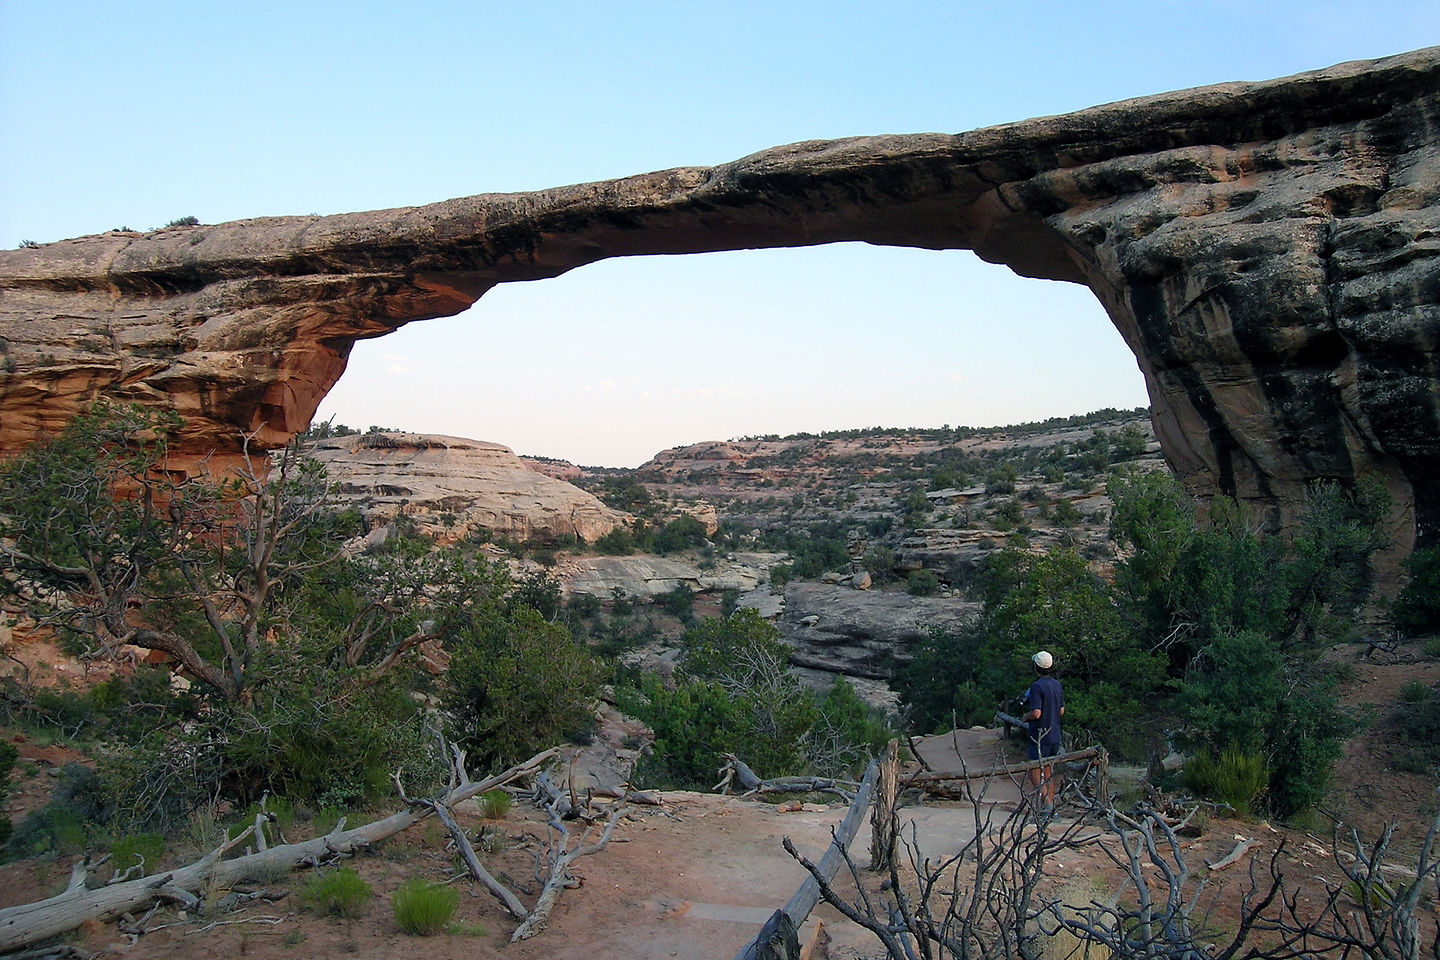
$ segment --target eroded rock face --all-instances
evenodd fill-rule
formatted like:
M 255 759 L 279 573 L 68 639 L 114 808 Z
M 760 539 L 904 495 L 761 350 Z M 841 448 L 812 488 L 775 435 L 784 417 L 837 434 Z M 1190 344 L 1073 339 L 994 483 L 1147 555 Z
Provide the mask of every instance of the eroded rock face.
M 521 541 L 536 539 L 548 542 L 569 534 L 587 542 L 602 537 L 628 518 L 578 487 L 536 472 L 504 445 L 460 438 L 406 433 L 372 433 L 319 440 L 310 453 L 325 465 L 337 499 L 357 506 L 372 523 L 387 523 L 402 513 L 436 540 L 453 542 L 479 527 Z
M 978 617 L 982 604 L 950 599 L 916 597 L 905 593 L 857 590 L 850 586 L 796 581 L 786 586 L 784 609 L 777 622 L 783 638 L 792 646 L 791 664 L 835 675 L 885 681 L 892 677 L 896 663 L 908 661 L 910 648 L 933 630 L 958 631 Z
M 1238 495 L 1278 524 L 1294 520 L 1309 479 L 1379 475 L 1395 495 L 1394 555 L 1436 535 L 1440 513 L 1440 403 L 1436 354 L 1440 316 L 1440 47 L 1263 83 L 1224 84 L 963 133 L 885 136 L 790 144 L 714 168 L 686 168 L 526 194 L 477 196 L 420 207 L 339 216 L 278 218 L 83 238 L 0 254 L 0 333 L 9 343 L 0 374 L 0 454 L 54 430 L 99 395 L 171 407 L 187 418 L 182 443 L 192 454 L 235 452 L 244 431 L 260 446 L 275 446 L 303 427 L 341 372 L 355 340 L 383 335 L 408 322 L 458 313 L 498 282 L 544 278 L 607 257 L 854 241 L 973 251 L 1022 275 L 1085 284 L 1093 290 L 1136 355 L 1152 398 L 1156 432 L 1170 464 L 1193 493 Z

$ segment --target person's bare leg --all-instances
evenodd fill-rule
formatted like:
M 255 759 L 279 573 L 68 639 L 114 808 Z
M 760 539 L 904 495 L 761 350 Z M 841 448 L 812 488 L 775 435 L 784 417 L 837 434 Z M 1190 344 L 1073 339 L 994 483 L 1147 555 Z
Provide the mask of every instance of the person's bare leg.
M 1032 795 L 1043 799 L 1043 792 L 1044 788 L 1041 768 L 1036 767 L 1028 770 L 1028 776 L 1031 787 L 1031 791 Z

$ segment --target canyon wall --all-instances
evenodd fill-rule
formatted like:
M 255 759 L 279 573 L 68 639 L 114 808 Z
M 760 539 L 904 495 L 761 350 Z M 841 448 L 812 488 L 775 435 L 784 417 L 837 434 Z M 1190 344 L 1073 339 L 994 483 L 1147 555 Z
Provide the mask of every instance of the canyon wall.
M 958 134 L 880 136 L 791 144 L 712 168 L 686 168 L 523 194 L 473 196 L 420 207 L 326 217 L 286 217 L 93 236 L 0 253 L 0 454 L 16 452 L 101 396 L 168 407 L 183 414 L 182 455 L 237 454 L 242 432 L 260 447 L 276 446 L 306 426 L 358 339 L 381 336 L 409 322 L 459 313 L 497 283 L 544 278 L 608 257 L 859 241 L 936 249 L 969 249 L 1024 276 L 1085 284 L 1095 293 L 1136 356 L 1150 391 L 1156 432 L 1168 461 L 1193 493 L 1237 495 L 1279 526 L 1294 519 L 1311 479 L 1379 475 L 1394 495 L 1392 560 L 1435 538 L 1440 511 L 1440 381 L 1436 375 L 1440 307 L 1440 47 L 1266 82 L 1221 84 Z

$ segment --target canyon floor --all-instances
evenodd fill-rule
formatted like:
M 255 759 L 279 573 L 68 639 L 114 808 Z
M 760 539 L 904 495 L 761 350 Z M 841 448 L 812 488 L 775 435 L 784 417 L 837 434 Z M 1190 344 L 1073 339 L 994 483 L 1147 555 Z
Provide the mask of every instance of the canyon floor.
M 636 807 L 620 822 L 608 847 L 574 864 L 583 885 L 564 892 L 546 927 L 530 941 L 508 943 L 514 924 L 496 901 L 466 879 L 458 880 L 462 902 L 451 932 L 427 938 L 406 936 L 394 924 L 389 894 L 411 876 L 444 881 L 460 872 L 438 824 L 422 824 L 350 862 L 377 892 L 360 918 L 349 920 L 319 916 L 301 903 L 306 874 L 300 871 L 268 888 L 285 896 L 218 917 L 196 919 L 161 910 L 149 922 L 150 932 L 132 942 L 113 924 L 91 924 L 66 942 L 97 956 L 179 958 L 207 954 L 264 958 L 336 957 L 379 958 L 619 958 L 731 958 L 803 881 L 805 873 L 784 851 L 781 838 L 790 837 L 805 854 L 817 859 L 846 809 L 842 801 L 810 803 L 788 812 L 779 804 L 712 794 L 669 792 L 660 807 Z M 1280 864 L 1290 885 L 1302 887 L 1300 904 L 1318 903 L 1326 885 L 1341 880 L 1325 827 L 1306 832 L 1253 821 L 1210 818 L 1201 836 L 1184 839 L 1183 855 L 1194 876 L 1203 876 L 1243 838 L 1257 842 L 1250 852 L 1261 870 L 1284 840 Z M 1353 750 L 1340 765 L 1334 796 L 1339 806 L 1361 814 L 1362 834 L 1371 835 L 1383 818 L 1400 824 L 1391 860 L 1399 870 L 1416 847 L 1434 808 L 1434 785 L 1423 778 L 1376 778 L 1384 760 Z M 485 857 L 489 869 L 530 904 L 538 893 L 537 855 L 549 838 L 542 813 L 521 801 L 497 826 L 507 837 L 503 849 Z M 1046 865 L 1047 886 L 1069 902 L 1103 900 L 1119 891 L 1123 877 L 1099 844 L 1063 851 Z M 901 819 L 930 859 L 952 854 L 974 833 L 977 810 L 967 803 L 934 800 L 904 806 Z M 986 769 L 1017 753 L 993 731 L 962 731 L 922 740 L 919 752 L 935 770 Z M 1409 680 L 1440 681 L 1440 664 L 1401 656 L 1383 662 L 1359 661 L 1352 702 L 1392 703 L 1394 690 Z M 0 906 L 23 902 L 62 889 L 71 865 L 68 858 L 27 860 L 0 868 Z M 822 903 L 802 933 L 802 941 L 823 925 L 815 958 L 858 958 L 884 955 L 873 936 Z M 1205 929 L 1218 941 L 1234 928 L 1241 893 L 1248 881 L 1244 862 L 1211 877 L 1208 895 L 1216 899 Z M 21 754 L 42 772 L 20 788 L 11 805 L 21 808 L 38 800 L 48 767 L 75 758 L 65 748 L 25 743 Z M 600 781 L 616 769 L 615 750 L 629 729 L 614 718 L 580 763 Z M 1019 793 L 1012 779 L 1002 775 L 989 781 L 980 813 L 1002 820 L 1018 805 Z M 862 871 L 869 861 L 868 824 L 850 848 Z M 1122 796 L 1135 790 L 1134 771 L 1119 770 L 1116 785 Z M 460 818 L 472 832 L 482 825 L 476 810 L 467 803 Z M 1073 804 L 1061 806 L 1061 823 L 1073 822 L 1081 810 Z M 862 872 L 867 891 L 878 893 L 881 876 Z M 851 897 L 855 885 L 842 877 L 837 887 Z M 1421 922 L 1436 921 L 1431 902 Z

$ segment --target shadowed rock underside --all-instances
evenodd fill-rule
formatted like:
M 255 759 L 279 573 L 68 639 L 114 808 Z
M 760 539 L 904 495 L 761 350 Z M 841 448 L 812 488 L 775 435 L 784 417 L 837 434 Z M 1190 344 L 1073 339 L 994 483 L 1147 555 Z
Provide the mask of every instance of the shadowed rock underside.
M 685 168 L 524 194 L 474 196 L 420 207 L 326 217 L 286 217 L 93 236 L 0 253 L 0 331 L 7 351 L 0 372 L 0 455 L 57 430 L 99 395 L 171 408 L 185 416 L 178 458 L 235 455 L 243 432 L 260 448 L 277 446 L 304 427 L 342 372 L 354 341 L 387 334 L 408 322 L 459 313 L 497 283 L 550 277 L 607 257 L 860 241 L 935 249 L 969 249 L 1024 276 L 1081 283 L 1093 290 L 1136 356 L 1150 392 L 1156 431 L 1170 464 L 1194 494 L 1234 494 L 1282 526 L 1295 518 L 1312 479 L 1379 475 L 1394 495 L 1392 560 L 1434 537 L 1440 512 L 1440 397 L 1436 348 L 1440 330 L 1440 47 L 1266 82 L 1222 84 L 958 134 L 914 134 L 791 144 L 712 168 Z

